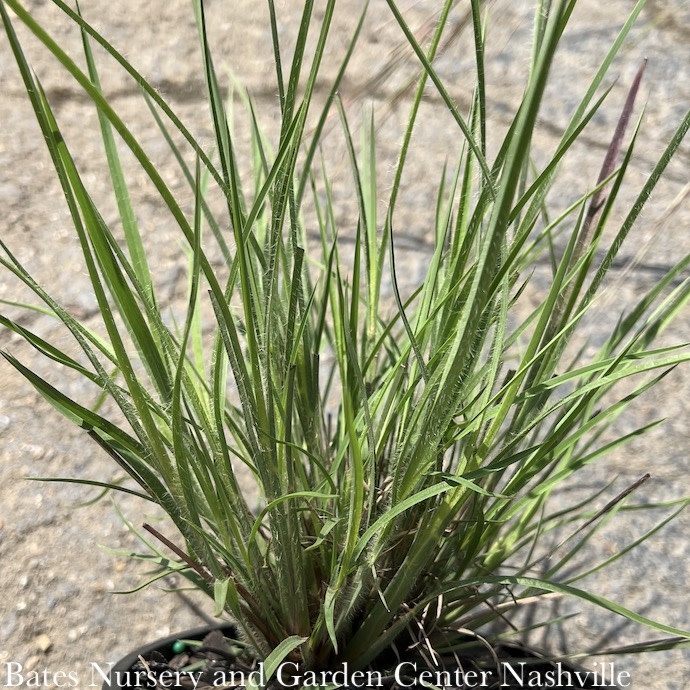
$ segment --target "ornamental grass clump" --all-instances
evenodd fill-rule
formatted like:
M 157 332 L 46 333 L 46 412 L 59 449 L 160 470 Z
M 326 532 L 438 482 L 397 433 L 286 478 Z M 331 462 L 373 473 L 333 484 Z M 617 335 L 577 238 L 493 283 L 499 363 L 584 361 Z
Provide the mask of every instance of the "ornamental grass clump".
M 510 619 L 514 610 L 553 594 L 572 596 L 665 634 L 657 649 L 687 643 L 689 633 L 646 618 L 579 586 L 581 579 L 615 563 L 621 554 L 576 568 L 589 540 L 645 478 L 618 495 L 609 489 L 567 506 L 550 500 L 553 492 L 577 482 L 577 473 L 653 425 L 616 436 L 613 423 L 637 397 L 690 357 L 686 345 L 655 345 L 655 340 L 688 303 L 690 256 L 683 256 L 652 286 L 613 318 L 602 342 L 576 348 L 614 262 L 690 125 L 687 113 L 631 204 L 613 214 L 642 124 L 632 119 L 643 66 L 632 84 L 598 177 L 566 204 L 556 192 L 560 168 L 606 101 L 604 78 L 644 3 L 637 2 L 547 160 L 534 156 L 535 133 L 552 63 L 576 2 L 540 2 L 534 12 L 534 45 L 521 101 L 506 129 L 488 119 L 484 59 L 488 25 L 501 20 L 475 0 L 467 5 L 468 36 L 474 41 L 475 87 L 467 109 L 458 109 L 434 64 L 452 13 L 466 11 L 444 1 L 425 43 L 419 42 L 394 0 L 386 4 L 419 65 L 397 163 L 384 193 L 377 168 L 376 119 L 365 114 L 360 144 L 338 92 L 368 16 L 364 6 L 340 65 L 329 65 L 329 31 L 336 0 L 325 1 L 317 19 L 308 0 L 290 52 L 282 44 L 280 11 L 268 0 L 280 134 L 271 142 L 249 92 L 233 99 L 246 107 L 233 116 L 208 38 L 204 3 L 194 2 L 214 143 L 196 138 L 144 76 L 76 10 L 52 0 L 83 33 L 83 70 L 18 0 L 0 1 L 4 27 L 57 173 L 98 307 L 99 324 L 80 320 L 25 268 L 3 238 L 1 267 L 35 294 L 36 304 L 8 304 L 0 322 L 55 365 L 45 378 L 23 364 L 19 353 L 2 354 L 61 414 L 77 425 L 130 477 L 130 483 L 104 484 L 94 476 L 73 480 L 130 493 L 163 507 L 180 534 L 145 526 L 161 573 L 180 572 L 215 601 L 215 612 L 236 620 L 254 657 L 275 666 L 288 659 L 304 671 L 347 665 L 357 671 L 421 641 L 431 659 Z M 14 26 L 21 22 L 95 105 L 119 219 L 106 223 L 73 156 L 41 83 L 29 65 Z M 420 174 L 407 164 L 413 131 L 433 123 L 418 121 L 422 101 L 431 92 L 455 126 L 427 220 L 434 241 L 423 281 L 402 286 L 396 265 L 405 181 Z M 119 157 L 126 147 L 157 193 L 160 210 L 177 229 L 187 277 L 185 310 L 163 310 L 151 248 L 128 191 L 130 170 Z M 96 44 L 141 88 L 142 99 L 188 184 L 182 203 L 100 87 Z M 45 312 L 62 323 L 78 348 L 78 355 L 62 339 L 49 342 L 14 316 L 17 310 Z M 335 190 L 321 143 L 334 121 L 348 156 L 349 177 Z M 59 388 L 62 369 L 96 386 L 94 400 L 72 398 Z M 355 222 L 341 225 L 337 199 L 350 196 L 356 205 Z M 245 122 L 251 145 L 238 146 L 234 118 Z M 327 64 L 330 68 L 326 100 L 314 96 Z M 549 284 L 537 290 L 532 277 L 549 266 Z M 244 476 L 250 476 L 259 501 L 244 492 Z M 686 506 L 683 500 L 669 505 L 666 521 Z

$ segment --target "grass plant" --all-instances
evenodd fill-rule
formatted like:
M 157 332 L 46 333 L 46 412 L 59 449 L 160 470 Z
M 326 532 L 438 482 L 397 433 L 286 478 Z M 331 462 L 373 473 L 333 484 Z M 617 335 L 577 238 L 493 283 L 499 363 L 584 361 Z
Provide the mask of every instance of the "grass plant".
M 383 194 L 377 160 L 376 121 L 366 115 L 360 143 L 337 92 L 368 16 L 365 4 L 341 64 L 329 66 L 328 99 L 316 101 L 315 87 L 330 57 L 328 39 L 336 0 L 306 1 L 292 50 L 282 46 L 280 10 L 268 0 L 281 131 L 271 143 L 249 93 L 236 98 L 233 116 L 209 41 L 203 2 L 194 2 L 214 142 L 210 147 L 196 138 L 144 76 L 70 4 L 51 0 L 82 31 L 83 69 L 19 0 L 0 1 L 3 25 L 60 182 L 98 307 L 99 325 L 82 322 L 26 269 L 3 238 L 0 265 L 35 295 L 36 304 L 8 304 L 0 322 L 55 365 L 45 379 L 10 351 L 2 354 L 55 408 L 100 446 L 133 481 L 110 486 L 91 476 L 72 480 L 137 495 L 164 508 L 180 537 L 145 528 L 159 576 L 178 571 L 214 600 L 216 612 L 236 619 L 257 658 L 275 663 L 287 657 L 315 670 L 346 662 L 362 669 L 407 636 L 436 647 L 454 631 L 482 631 L 525 603 L 556 593 L 589 602 L 663 634 L 664 640 L 640 649 L 685 645 L 690 633 L 640 615 L 581 586 L 583 577 L 615 565 L 620 555 L 572 569 L 605 518 L 623 510 L 630 490 L 593 496 L 567 508 L 548 499 L 588 466 L 654 425 L 615 436 L 613 423 L 642 394 L 690 357 L 688 346 L 656 343 L 690 299 L 689 256 L 682 256 L 650 290 L 616 316 L 602 343 L 574 351 L 616 258 L 690 126 L 688 112 L 631 204 L 614 214 L 642 124 L 632 120 L 643 68 L 632 85 L 598 178 L 567 208 L 554 193 L 560 168 L 606 101 L 605 77 L 644 4 L 637 1 L 547 161 L 535 164 L 534 141 L 542 100 L 576 0 L 539 1 L 535 9 L 533 55 L 521 100 L 505 132 L 488 117 L 484 60 L 488 23 L 501 21 L 478 0 L 467 3 L 477 78 L 469 109 L 458 108 L 434 63 L 455 11 L 452 0 L 440 1 L 435 25 L 421 44 L 394 0 L 386 4 L 420 67 L 392 184 Z M 400 286 L 395 264 L 405 180 L 416 174 L 407 157 L 424 99 L 431 92 L 455 123 L 448 167 L 439 172 L 437 204 L 427 213 L 434 240 L 426 278 L 408 292 Z M 34 35 L 97 110 L 119 220 L 110 225 L 96 206 L 44 90 L 25 55 L 16 24 Z M 163 310 L 148 239 L 128 194 L 130 169 L 119 158 L 125 146 L 157 192 L 160 209 L 176 227 L 187 262 L 186 309 L 175 317 Z M 170 147 L 194 201 L 189 212 L 101 89 L 95 46 L 115 60 L 141 91 L 142 105 Z M 348 192 L 357 202 L 356 226 L 340 227 L 328 161 L 319 152 L 325 125 L 335 118 L 349 158 Z M 80 354 L 27 329 L 13 314 L 18 309 L 47 313 L 65 325 Z M 60 370 L 70 370 L 100 391 L 95 401 L 74 399 L 60 389 Z M 248 161 L 237 144 L 234 119 L 242 117 L 252 138 Z M 250 474 L 260 497 L 258 509 L 243 491 L 239 473 Z M 534 289 L 533 275 L 541 265 L 551 267 L 547 289 Z M 687 505 L 681 501 L 667 504 L 665 523 Z M 392 286 L 392 306 L 381 297 L 386 282 Z M 307 216 L 319 239 L 307 237 Z M 223 209 L 209 200 L 220 193 Z

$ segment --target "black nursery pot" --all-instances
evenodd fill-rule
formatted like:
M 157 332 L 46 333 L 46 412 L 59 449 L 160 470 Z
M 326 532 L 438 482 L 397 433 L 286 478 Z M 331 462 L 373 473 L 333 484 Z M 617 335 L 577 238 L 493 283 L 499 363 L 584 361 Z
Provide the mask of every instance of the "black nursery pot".
M 226 622 L 201 627 L 189 630 L 164 638 L 143 646 L 131 652 L 114 664 L 110 670 L 108 678 L 102 685 L 102 690 L 137 690 L 141 688 L 145 690 L 157 688 L 152 677 L 157 671 L 157 659 L 161 657 L 167 660 L 173 659 L 177 653 L 174 647 L 181 640 L 202 640 L 211 632 L 218 630 L 227 638 L 237 638 L 237 628 L 231 624 Z M 151 676 L 142 667 L 141 658 L 147 662 L 151 671 Z M 182 688 L 186 686 L 170 683 L 165 687 L 172 688 Z
M 422 676 L 422 680 L 441 686 L 442 690 L 468 690 L 472 688 L 481 688 L 485 690 L 556 690 L 600 688 L 620 690 L 619 681 L 612 665 L 603 665 L 592 671 L 566 661 L 554 661 L 529 648 L 519 644 L 501 643 L 495 649 L 501 670 L 500 674 L 471 669 L 487 668 L 486 659 L 456 671 L 452 668 L 446 671 L 449 675 L 433 679 L 429 676 Z M 112 667 L 109 677 L 102 685 L 102 690 L 146 690 L 166 687 L 179 690 L 195 687 L 189 682 L 176 683 L 167 663 L 177 655 L 176 644 L 181 640 L 205 640 L 212 631 L 220 631 L 224 637 L 232 639 L 237 637 L 237 628 L 228 622 L 201 627 L 164 638 L 131 652 Z M 384 676 L 381 683 L 365 684 L 359 683 L 343 690 L 423 690 L 425 684 L 403 672 L 395 681 L 391 676 Z M 168 674 L 160 685 L 156 685 L 155 676 L 163 671 Z M 411 668 L 413 662 L 409 662 L 405 668 Z M 489 667 L 496 667 L 494 660 Z

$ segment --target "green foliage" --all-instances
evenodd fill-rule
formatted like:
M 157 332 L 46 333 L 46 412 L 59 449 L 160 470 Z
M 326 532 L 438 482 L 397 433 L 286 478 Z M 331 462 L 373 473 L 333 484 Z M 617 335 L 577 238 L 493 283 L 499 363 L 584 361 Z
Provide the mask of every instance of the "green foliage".
M 279 15 L 269 0 L 281 128 L 274 152 L 250 97 L 243 95 L 252 142 L 251 161 L 242 159 L 209 45 L 202 2 L 194 2 L 215 145 L 204 149 L 154 89 L 80 14 L 58 0 L 52 2 L 81 27 L 87 69 L 84 73 L 18 0 L 0 2 L 4 26 L 65 196 L 103 323 L 90 329 L 49 294 L 2 243 L 1 265 L 34 292 L 45 310 L 64 324 L 83 353 L 78 359 L 4 315 L 0 321 L 48 359 L 94 383 L 117 408 L 118 414 L 72 399 L 10 354 L 3 354 L 59 412 L 85 430 L 136 483 L 111 486 L 160 504 L 180 531 L 184 547 L 155 532 L 162 566 L 183 573 L 238 622 L 259 656 L 273 661 L 294 653 L 311 669 L 340 660 L 362 668 L 390 646 L 416 620 L 431 620 L 427 631 L 479 627 L 522 602 L 550 592 L 572 595 L 686 641 L 689 633 L 656 623 L 574 586 L 587 572 L 561 574 L 600 524 L 589 500 L 570 509 L 555 508 L 548 497 L 576 473 L 645 428 L 613 440 L 604 433 L 633 400 L 690 356 L 687 347 L 655 346 L 654 341 L 690 298 L 687 255 L 617 320 L 602 345 L 573 355 L 572 346 L 621 247 L 690 125 L 688 113 L 619 226 L 610 218 L 639 132 L 636 127 L 621 163 L 617 163 L 642 71 L 633 85 L 596 186 L 565 210 L 550 196 L 560 165 L 604 101 L 598 88 L 643 4 L 638 3 L 581 101 L 549 161 L 535 169 L 532 141 L 552 62 L 575 1 L 542 2 L 535 12 L 535 48 L 523 98 L 506 133 L 494 132 L 486 114 L 484 64 L 485 19 L 479 0 L 471 2 L 477 81 L 469 112 L 460 113 L 433 64 L 454 3 L 445 0 L 428 46 L 420 45 L 393 0 L 387 5 L 419 61 L 420 72 L 392 186 L 382 199 L 377 178 L 375 121 L 366 117 L 359 147 L 336 93 L 367 17 L 365 8 L 320 112 L 314 99 L 335 2 L 329 0 L 317 22 L 307 1 L 290 63 L 279 42 Z M 410 168 L 405 164 L 425 89 L 434 88 L 458 127 L 452 170 L 439 171 L 438 204 L 428 215 L 435 239 L 426 279 L 409 296 L 402 293 L 396 275 L 396 206 Z M 123 235 L 121 239 L 99 212 L 65 141 L 41 84 L 29 66 L 12 22 L 22 22 L 93 101 L 97 111 Z M 187 308 L 180 324 L 163 312 L 117 146 L 128 146 L 176 226 L 188 256 Z M 134 80 L 189 184 L 194 206 L 189 215 L 100 88 L 92 43 L 97 42 Z M 339 228 L 327 164 L 317 156 L 326 118 L 339 116 L 358 208 L 356 231 Z M 540 293 L 529 286 L 536 266 L 543 256 L 553 260 L 549 287 Z M 243 493 L 237 473 L 250 473 L 262 497 L 258 510 Z M 583 533 L 549 553 L 550 535 L 580 527 Z M 384 280 L 392 282 L 395 306 L 385 308 L 380 296 Z M 304 215 L 317 219 L 319 242 L 309 244 Z M 225 209 L 211 211 L 210 195 L 221 190 Z M 353 245 L 353 259 L 342 258 L 345 239 Z M 440 601 L 444 605 L 430 618 L 423 612 Z M 491 160 L 486 142 L 499 143 Z M 526 293 L 538 301 L 525 311 Z M 604 512 L 621 508 L 617 499 Z

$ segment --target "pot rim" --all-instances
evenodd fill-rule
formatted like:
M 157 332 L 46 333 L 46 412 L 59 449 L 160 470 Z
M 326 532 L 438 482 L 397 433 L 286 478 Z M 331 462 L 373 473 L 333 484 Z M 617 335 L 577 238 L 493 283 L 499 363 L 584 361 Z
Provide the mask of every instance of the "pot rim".
M 102 684 L 102 690 L 127 690 L 128 686 L 119 684 L 119 677 L 126 677 L 125 673 L 130 670 L 140 657 L 145 657 L 155 651 L 165 654 L 173 654 L 172 648 L 174 643 L 182 639 L 201 639 L 214 630 L 224 630 L 231 636 L 237 635 L 237 626 L 228 621 L 221 621 L 205 625 L 186 630 L 160 638 L 150 643 L 144 644 L 126 655 L 113 664 L 109 670 L 108 677 Z M 114 676 L 115 682 L 111 682 Z

